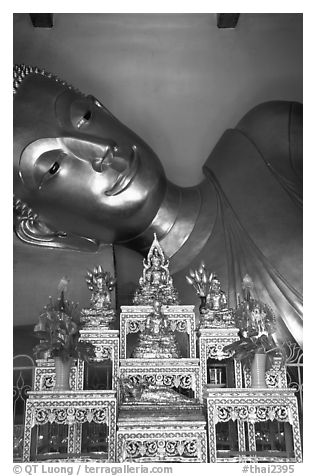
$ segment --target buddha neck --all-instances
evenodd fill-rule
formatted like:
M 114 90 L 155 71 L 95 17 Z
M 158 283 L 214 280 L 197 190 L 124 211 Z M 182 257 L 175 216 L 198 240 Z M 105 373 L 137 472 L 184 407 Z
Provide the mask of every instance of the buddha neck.
M 182 188 L 168 181 L 165 196 L 158 211 L 149 226 L 141 233 L 132 239 L 124 243 L 129 247 L 139 250 L 144 254 L 148 251 L 153 239 L 153 235 L 155 232 L 167 258 L 170 259 L 170 268 L 173 273 L 183 268 L 190 263 L 203 247 L 210 236 L 214 225 L 217 212 L 217 201 L 215 191 L 212 185 L 209 181 L 205 180 L 195 187 Z

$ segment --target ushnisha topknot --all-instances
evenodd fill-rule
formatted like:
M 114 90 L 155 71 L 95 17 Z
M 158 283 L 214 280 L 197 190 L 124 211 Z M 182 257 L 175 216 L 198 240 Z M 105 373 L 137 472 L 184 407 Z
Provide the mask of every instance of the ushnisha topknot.
M 69 89 L 74 91 L 84 96 L 84 94 L 76 88 L 64 81 L 60 79 L 56 76 L 42 69 L 35 66 L 31 66 L 23 64 L 15 64 L 13 68 L 13 94 L 17 94 L 16 93 L 19 87 L 22 83 L 25 77 L 30 74 L 38 74 L 44 76 L 53 80 L 68 88 Z

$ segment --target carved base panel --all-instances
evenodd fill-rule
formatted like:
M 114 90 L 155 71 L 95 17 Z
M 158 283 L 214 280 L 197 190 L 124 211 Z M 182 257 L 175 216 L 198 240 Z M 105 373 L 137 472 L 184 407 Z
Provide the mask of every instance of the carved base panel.
M 176 406 L 162 409 L 144 406 L 140 408 L 122 408 L 119 415 L 117 437 L 117 454 L 118 462 L 181 462 L 190 463 L 207 462 L 207 445 L 206 422 L 200 406 L 189 405 L 190 408 L 186 409 Z
M 80 458 L 82 443 L 82 424 L 92 422 L 95 424 L 106 425 L 108 429 L 107 454 L 107 462 L 115 462 L 116 458 L 116 429 L 117 409 L 116 392 L 112 391 L 76 391 L 62 391 L 52 392 L 48 391 L 34 392 L 29 392 L 26 408 L 24 434 L 23 463 L 37 458 L 36 457 L 36 426 L 44 425 L 48 424 L 67 425 L 68 429 L 68 434 L 67 438 L 68 444 L 67 452 L 73 459 L 75 454 Z M 56 453 L 56 459 L 59 459 L 60 454 Z
M 206 386 L 203 391 L 207 407 L 208 429 L 208 438 L 210 462 L 218 462 L 231 461 L 231 458 L 218 458 L 216 431 L 216 425 L 220 423 L 237 422 L 238 426 L 238 447 L 236 453 L 235 460 L 241 461 L 273 461 L 302 462 L 301 441 L 296 397 L 293 390 L 289 389 L 217 389 L 215 392 L 213 388 Z M 286 450 L 281 452 L 279 457 L 276 451 L 264 451 L 261 456 L 256 446 L 256 433 L 255 424 L 274 421 L 290 425 L 292 438 L 287 440 Z M 245 439 L 245 432 L 240 432 L 241 427 L 245 428 L 247 425 L 247 443 Z M 294 457 L 284 457 L 284 453 L 289 454 L 293 453 Z

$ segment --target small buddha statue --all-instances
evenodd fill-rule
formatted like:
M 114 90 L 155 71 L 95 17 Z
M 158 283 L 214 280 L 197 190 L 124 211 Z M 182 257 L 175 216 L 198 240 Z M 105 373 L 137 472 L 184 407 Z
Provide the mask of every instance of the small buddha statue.
M 105 277 L 102 272 L 101 274 L 96 275 L 96 280 L 91 299 L 92 305 L 94 308 L 99 309 L 106 308 L 107 310 L 110 306 L 111 302 L 111 300 L 110 294 Z
M 132 358 L 144 358 L 148 359 L 155 358 L 163 359 L 168 358 L 180 358 L 180 352 L 178 344 L 175 338 L 174 332 L 171 331 L 168 324 L 168 320 L 162 312 L 161 309 L 161 303 L 158 301 L 154 301 L 153 306 L 153 310 L 147 317 L 144 331 L 140 335 L 139 341 L 132 353 Z
M 169 261 L 165 259 L 163 251 L 157 239 L 156 235 L 154 235 L 154 239 L 148 254 L 147 259 L 143 259 L 143 274 L 139 281 L 139 285 L 134 295 L 133 302 L 136 305 L 153 305 L 154 301 L 159 300 L 162 304 L 171 305 L 178 304 L 179 302 L 177 292 L 173 285 L 173 281 L 169 273 Z
M 199 328 L 225 328 L 234 326 L 234 318 L 232 312 L 228 307 L 228 302 L 226 294 L 221 288 L 221 283 L 215 274 L 209 272 L 205 266 L 206 265 L 202 262 L 199 268 L 196 271 L 190 270 L 190 275 L 186 277 L 187 282 L 194 287 L 197 294 L 201 300 L 201 304 L 199 308 L 200 317 Z
M 154 249 L 153 255 L 151 259 L 151 269 L 149 272 L 150 280 L 153 285 L 156 285 L 163 284 L 165 280 L 165 275 L 166 275 L 165 271 L 162 267 L 162 262 L 159 256 L 158 255 L 158 250 Z
M 216 276 L 213 276 L 210 286 L 210 290 L 208 296 L 207 294 L 206 303 L 206 307 L 212 310 L 227 310 L 227 298 L 225 293 L 222 289 L 221 291 L 221 286 L 220 282 Z
M 115 320 L 115 312 L 112 307 L 111 298 L 111 292 L 113 289 L 115 283 L 115 279 L 99 265 L 100 266 L 94 268 L 93 272 L 89 271 L 87 273 L 86 280 L 88 288 L 92 293 L 90 301 L 90 307 L 82 309 L 81 314 L 81 321 L 85 323 L 85 326 L 90 327 L 103 326 L 108 327 Z

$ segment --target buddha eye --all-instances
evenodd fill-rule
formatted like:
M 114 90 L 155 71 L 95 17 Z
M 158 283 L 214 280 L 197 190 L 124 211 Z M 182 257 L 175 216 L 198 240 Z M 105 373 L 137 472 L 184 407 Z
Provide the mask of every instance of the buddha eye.
M 92 116 L 92 113 L 89 109 L 79 120 L 77 123 L 77 127 L 78 129 L 89 122 Z
M 53 175 L 59 170 L 60 164 L 58 162 L 54 162 L 54 163 L 50 168 L 48 172 L 49 172 L 49 174 Z
M 87 111 L 85 115 L 82 117 L 87 121 L 91 120 L 90 119 L 92 114 L 91 111 Z

